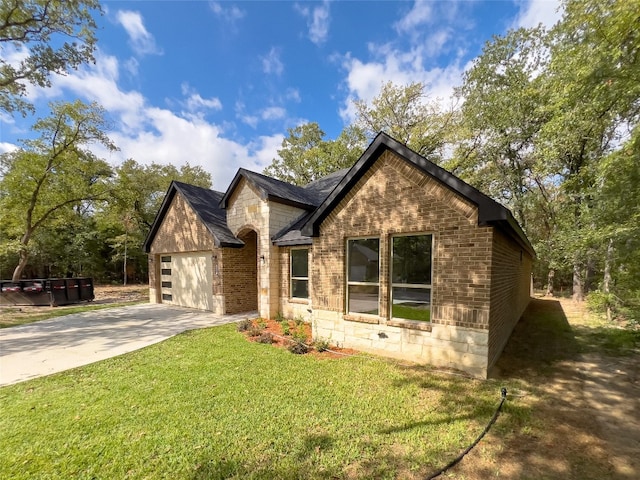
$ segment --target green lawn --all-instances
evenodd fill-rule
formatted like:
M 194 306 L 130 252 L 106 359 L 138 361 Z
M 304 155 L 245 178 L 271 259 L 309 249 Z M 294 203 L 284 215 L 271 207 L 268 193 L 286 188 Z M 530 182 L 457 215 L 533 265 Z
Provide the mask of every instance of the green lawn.
M 430 321 L 430 309 L 421 307 L 418 308 L 401 304 L 392 304 L 392 317 L 397 318 L 409 319 L 410 320 Z
M 309 355 L 299 356 L 273 346 L 247 342 L 231 325 L 187 333 L 141 351 L 55 375 L 0 389 L 0 478 L 67 478 L 274 479 L 341 479 L 420 478 L 449 462 L 479 434 L 497 407 L 501 382 L 476 380 L 436 372 L 425 367 L 411 367 L 370 357 L 322 359 Z M 503 414 L 487 438 L 516 430 L 530 415 L 530 405 L 517 399 L 506 403 Z M 504 386 L 517 388 L 511 381 Z

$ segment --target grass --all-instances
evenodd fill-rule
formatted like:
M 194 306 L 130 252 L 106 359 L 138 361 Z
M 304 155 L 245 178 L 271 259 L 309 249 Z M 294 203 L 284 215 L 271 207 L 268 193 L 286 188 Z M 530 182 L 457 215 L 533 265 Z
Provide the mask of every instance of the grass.
M 420 478 L 444 465 L 466 447 L 484 427 L 499 402 L 500 383 L 444 374 L 428 368 L 405 366 L 375 358 L 351 357 L 333 360 L 291 354 L 285 350 L 246 341 L 234 324 L 187 333 L 134 353 L 73 370 L 0 389 L 0 443 L 4 448 L 0 461 L 0 478 L 57 478 L 294 479 L 347 478 L 351 479 Z M 492 432 L 508 432 L 519 427 L 530 415 L 526 402 L 508 404 Z
M 22 314 L 20 307 L 2 307 L 0 318 L 0 328 L 5 328 L 45 320 L 62 316 L 96 310 L 133 305 L 141 303 L 140 301 L 125 302 L 104 304 L 86 304 L 72 307 L 66 306 L 52 308 L 50 307 L 41 307 L 47 310 L 42 313 L 32 314 Z
M 397 318 L 409 319 L 410 320 L 430 321 L 430 310 L 425 308 L 417 308 L 400 304 L 392 304 L 392 317 Z

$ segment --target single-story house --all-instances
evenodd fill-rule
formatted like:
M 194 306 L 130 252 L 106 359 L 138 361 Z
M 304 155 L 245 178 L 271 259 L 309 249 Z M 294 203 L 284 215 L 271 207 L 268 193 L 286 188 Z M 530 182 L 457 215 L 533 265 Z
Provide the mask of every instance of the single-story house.
M 456 368 L 483 378 L 498 358 L 530 298 L 531 265 L 536 252 L 508 209 L 387 135 L 381 132 L 352 167 L 300 187 L 240 168 L 225 193 L 176 182 L 171 184 L 144 246 L 149 255 L 150 300 L 226 314 L 255 311 L 262 317 L 274 317 L 278 312 L 290 318 L 301 317 L 312 324 L 313 336 L 337 345 L 416 362 Z

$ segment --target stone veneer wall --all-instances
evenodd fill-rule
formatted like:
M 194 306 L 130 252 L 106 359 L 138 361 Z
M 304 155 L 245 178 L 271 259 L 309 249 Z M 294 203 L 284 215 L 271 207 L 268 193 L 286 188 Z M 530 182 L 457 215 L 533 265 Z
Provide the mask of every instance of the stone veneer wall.
M 490 326 L 488 364 L 489 368 L 496 362 L 505 346 L 514 328 L 530 301 L 530 291 L 532 264 L 533 260 L 530 254 L 516 244 L 501 232 L 496 230 L 493 241 Z
M 313 239 L 313 259 L 311 270 L 314 335 L 346 346 L 420 362 L 462 369 L 479 376 L 486 376 L 488 352 L 492 239 L 494 230 L 490 227 L 479 227 L 477 223 L 477 207 L 463 199 L 436 180 L 420 172 L 398 156 L 387 150 L 321 224 L 319 237 Z M 389 320 L 389 272 L 391 235 L 401 233 L 431 233 L 434 239 L 431 322 Z M 345 249 L 347 237 L 374 236 L 380 238 L 380 316 L 361 316 L 345 315 Z
M 280 290 L 280 258 L 278 247 L 272 245 L 271 237 L 301 215 L 305 211 L 298 208 L 261 198 L 258 192 L 254 190 L 250 183 L 242 178 L 237 186 L 228 202 L 227 215 L 227 225 L 236 237 L 240 232 L 250 229 L 258 233 L 256 258 L 260 258 L 258 262 L 258 309 L 261 316 L 266 317 L 274 317 L 279 310 Z M 261 257 L 265 257 L 263 265 Z

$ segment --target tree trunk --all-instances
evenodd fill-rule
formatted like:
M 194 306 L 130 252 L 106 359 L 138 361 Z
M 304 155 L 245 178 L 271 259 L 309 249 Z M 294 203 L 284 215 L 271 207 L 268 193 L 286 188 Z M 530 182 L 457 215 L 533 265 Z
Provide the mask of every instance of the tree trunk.
M 606 252 L 605 259 L 604 269 L 603 284 L 603 292 L 607 295 L 606 310 L 607 321 L 612 322 L 612 312 L 611 303 L 608 298 L 610 293 L 611 275 L 611 266 L 613 255 L 614 248 L 613 243 L 613 239 L 609 239 Z
M 573 269 L 573 283 L 572 298 L 574 302 L 580 302 L 584 301 L 584 291 L 582 269 L 582 264 L 578 260 L 574 260 Z
M 125 234 L 124 255 L 124 264 L 123 268 L 124 278 L 123 285 L 126 286 L 127 284 L 127 243 L 128 235 L 126 231 Z
M 19 260 L 18 264 L 13 272 L 12 281 L 15 282 L 19 281 L 26 266 L 28 261 L 28 253 L 26 246 L 20 250 L 19 256 Z
M 545 295 L 546 296 L 553 296 L 554 292 L 554 287 L 553 283 L 555 274 L 555 270 L 550 268 L 548 271 L 547 282 L 547 289 Z

